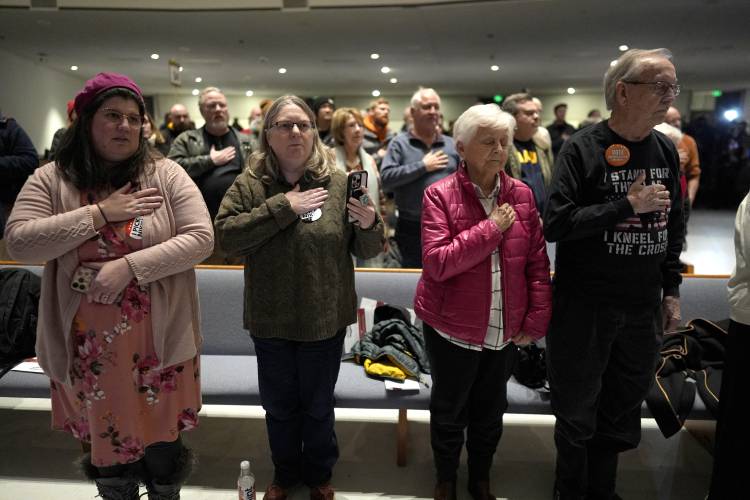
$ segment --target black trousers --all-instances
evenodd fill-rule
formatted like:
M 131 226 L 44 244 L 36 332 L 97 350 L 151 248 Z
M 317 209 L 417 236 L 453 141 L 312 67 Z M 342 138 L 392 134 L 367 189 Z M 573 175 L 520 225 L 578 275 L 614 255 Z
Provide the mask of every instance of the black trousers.
M 506 385 L 516 359 L 517 349 L 513 343 L 498 351 L 492 350 L 473 351 L 453 344 L 441 336 L 425 322 L 424 331 L 427 352 L 431 365 L 433 386 L 431 390 L 430 417 L 431 441 L 438 482 L 455 481 L 465 437 L 468 456 L 469 482 L 487 481 L 494 454 L 502 434 L 502 417 L 507 408 Z
M 264 339 L 253 337 L 258 363 L 258 377 L 261 401 L 266 414 L 266 423 L 274 470 L 274 482 L 283 487 L 290 487 L 302 482 L 312 487 L 322 485 L 330 481 L 333 468 L 339 456 L 339 452 L 335 433 L 334 390 L 339 373 L 345 329 L 331 338 L 319 341 L 303 342 L 278 339 Z
M 396 225 L 395 238 L 401 254 L 401 266 L 404 268 L 422 268 L 421 222 L 417 221 L 411 221 L 398 218 Z
M 750 446 L 750 432 L 748 428 L 746 415 L 742 410 L 743 402 L 747 397 L 747 388 L 743 371 L 744 358 L 750 347 L 750 326 L 732 321 L 729 327 L 725 358 L 725 362 L 719 398 L 719 415 L 717 421 L 713 473 L 708 500 L 734 500 L 747 495 L 747 483 L 745 477 L 747 470 L 746 454 Z
M 580 296 L 574 296 L 555 290 L 553 298 L 553 314 L 547 338 L 547 358 L 552 408 L 556 418 L 554 437 L 557 449 L 556 480 L 555 486 L 562 498 L 609 499 L 614 495 L 618 453 L 637 447 L 641 438 L 640 409 L 653 380 L 662 333 L 661 305 L 657 303 L 649 307 L 633 307 L 617 304 L 597 304 Z
M 137 475 L 137 472 L 141 466 L 145 470 L 149 477 L 157 479 L 163 478 L 167 478 L 175 473 L 178 465 L 178 460 L 183 448 L 181 438 L 178 434 L 177 440 L 170 442 L 159 442 L 151 444 L 145 448 L 143 458 L 136 463 L 128 464 L 121 464 L 105 467 L 97 467 L 100 477 L 120 477 L 128 475 Z

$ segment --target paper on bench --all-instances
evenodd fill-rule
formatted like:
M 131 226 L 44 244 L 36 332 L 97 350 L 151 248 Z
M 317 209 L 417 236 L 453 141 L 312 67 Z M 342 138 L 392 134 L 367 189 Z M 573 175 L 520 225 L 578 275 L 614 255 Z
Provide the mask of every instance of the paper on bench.
M 32 373 L 37 373 L 42 374 L 44 373 L 42 369 L 39 365 L 35 357 L 24 361 L 12 368 L 12 371 L 16 371 Z
M 374 314 L 376 307 L 384 304 L 384 302 L 364 297 L 360 301 L 360 309 L 364 310 L 365 327 L 365 331 L 369 331 L 373 328 L 374 322 Z M 416 324 L 417 320 L 416 314 L 413 308 L 406 308 L 411 318 L 409 318 L 412 324 Z
M 384 382 L 386 390 L 401 391 L 419 391 L 420 389 L 419 383 L 416 381 L 411 379 L 407 379 L 402 382 L 399 382 L 391 380 L 385 380 Z

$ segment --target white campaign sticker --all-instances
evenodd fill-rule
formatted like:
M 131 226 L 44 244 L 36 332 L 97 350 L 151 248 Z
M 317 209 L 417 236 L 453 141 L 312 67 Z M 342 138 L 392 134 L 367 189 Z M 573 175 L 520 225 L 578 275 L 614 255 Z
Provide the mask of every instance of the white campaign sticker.
M 136 239 L 138 240 L 142 239 L 143 227 L 143 216 L 138 216 L 131 222 L 130 227 L 129 235 L 132 239 Z

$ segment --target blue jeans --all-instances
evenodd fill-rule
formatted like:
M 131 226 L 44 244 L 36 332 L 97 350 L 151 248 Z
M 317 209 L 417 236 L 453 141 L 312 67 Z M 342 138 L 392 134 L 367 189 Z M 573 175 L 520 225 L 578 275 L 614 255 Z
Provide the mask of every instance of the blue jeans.
M 399 218 L 396 225 L 395 238 L 402 256 L 402 260 L 401 264 L 402 268 L 422 268 L 421 222 L 417 221 L 411 221 Z
M 328 483 L 339 454 L 335 432 L 334 391 L 340 367 L 345 330 L 340 330 L 334 337 L 319 341 L 304 342 L 279 339 L 265 339 L 253 337 L 258 363 L 258 378 L 262 405 L 266 412 L 267 431 L 275 470 L 273 481 L 286 489 L 301 482 L 313 487 Z

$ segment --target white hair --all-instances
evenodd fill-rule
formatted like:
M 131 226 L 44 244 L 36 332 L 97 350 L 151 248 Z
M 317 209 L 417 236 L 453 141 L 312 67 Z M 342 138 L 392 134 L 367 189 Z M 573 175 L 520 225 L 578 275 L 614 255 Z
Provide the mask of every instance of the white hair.
M 665 122 L 664 122 L 652 127 L 656 130 L 664 134 L 677 146 L 678 146 L 681 141 L 683 137 L 681 130 Z
M 604 78 L 604 88 L 606 105 L 608 110 L 612 110 L 615 102 L 616 90 L 616 84 L 620 81 L 629 81 L 638 80 L 642 72 L 648 68 L 647 60 L 657 58 L 664 58 L 668 60 L 672 60 L 672 52 L 665 48 L 659 48 L 650 50 L 636 49 L 631 49 L 622 54 L 617 60 L 606 72 Z
M 485 127 L 501 131 L 506 131 L 511 142 L 516 125 L 516 121 L 512 115 L 502 110 L 495 104 L 485 104 L 483 105 L 475 105 L 469 108 L 461 114 L 454 124 L 453 131 L 454 139 L 465 144 L 469 142 L 475 135 L 478 128 Z
M 436 91 L 432 88 L 424 88 L 420 87 L 412 96 L 410 102 L 412 108 L 416 108 L 420 105 L 422 98 L 425 94 L 433 94 L 437 96 L 439 101 L 440 98 Z

